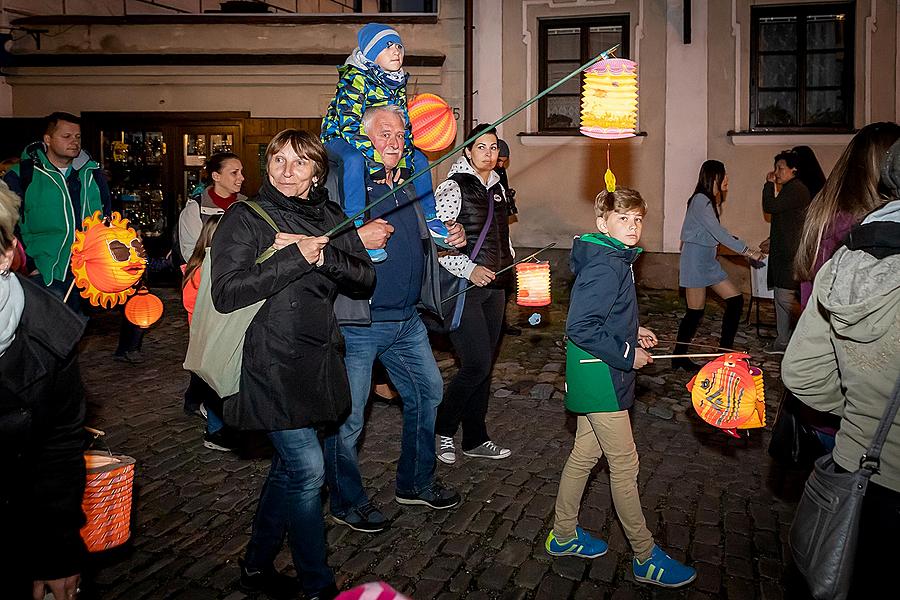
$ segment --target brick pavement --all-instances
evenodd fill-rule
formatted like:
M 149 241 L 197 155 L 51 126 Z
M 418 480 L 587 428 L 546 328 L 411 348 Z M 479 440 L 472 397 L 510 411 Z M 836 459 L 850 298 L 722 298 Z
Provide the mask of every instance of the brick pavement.
M 698 567 L 698 580 L 684 591 L 655 590 L 633 581 L 627 545 L 612 508 L 606 469 L 597 469 L 584 499 L 580 523 L 610 540 L 610 553 L 592 561 L 547 556 L 542 544 L 550 527 L 559 474 L 573 442 L 574 419 L 562 410 L 564 353 L 558 346 L 565 319 L 563 295 L 546 314 L 543 328 L 524 327 L 523 336 L 505 338 L 495 373 L 488 425 L 494 439 L 514 452 L 506 461 L 480 461 L 461 456 L 454 466 L 438 464 L 438 475 L 462 494 L 463 503 L 454 510 L 440 512 L 393 503 L 393 480 L 399 448 L 400 411 L 396 404 L 373 403 L 359 460 L 367 488 L 395 524 L 392 529 L 374 536 L 328 525 L 329 558 L 343 587 L 381 578 L 416 599 L 568 599 L 607 598 L 774 599 L 803 597 L 785 562 L 787 532 L 802 480 L 773 466 L 766 453 L 769 431 L 754 430 L 748 439 L 734 441 L 701 422 L 690 407 L 685 375 L 662 361 L 641 371 L 633 422 L 641 460 L 640 489 L 648 524 L 662 546 L 678 559 L 687 559 Z M 116 341 L 117 319 L 107 314 L 94 320 L 83 344 L 82 364 L 89 395 L 88 424 L 106 430 L 108 446 L 137 460 L 132 542 L 125 548 L 94 558 L 84 597 L 137 600 L 155 598 L 240 600 L 246 596 L 236 590 L 238 559 L 247 541 L 258 492 L 269 466 L 264 445 L 244 457 L 202 447 L 203 421 L 183 414 L 181 394 L 189 379 L 180 367 L 186 346 L 186 321 L 175 291 L 161 289 L 167 307 L 163 321 L 145 336 L 145 364 L 131 368 L 109 360 Z M 674 338 L 682 308 L 675 293 L 641 291 L 642 321 L 663 338 Z M 765 373 L 770 429 L 781 390 L 777 361 L 761 353 L 755 330 L 748 326 L 739 333 L 738 343 L 751 349 Z M 715 344 L 720 314 L 710 305 L 699 342 Z M 445 378 L 455 371 L 452 356 L 441 350 L 435 352 Z M 290 571 L 290 556 L 283 551 L 276 566 Z

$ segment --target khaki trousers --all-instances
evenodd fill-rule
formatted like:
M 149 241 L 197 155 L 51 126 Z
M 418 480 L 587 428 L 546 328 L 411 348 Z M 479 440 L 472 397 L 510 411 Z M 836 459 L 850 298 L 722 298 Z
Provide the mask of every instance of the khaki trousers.
M 575 444 L 562 472 L 555 510 L 554 534 L 561 542 L 575 538 L 578 514 L 585 486 L 591 471 L 605 452 L 609 464 L 611 493 L 615 509 L 636 558 L 641 561 L 650 557 L 654 543 L 652 535 L 647 527 L 640 501 L 637 485 L 639 462 L 631 427 L 628 411 L 593 413 L 578 416 Z

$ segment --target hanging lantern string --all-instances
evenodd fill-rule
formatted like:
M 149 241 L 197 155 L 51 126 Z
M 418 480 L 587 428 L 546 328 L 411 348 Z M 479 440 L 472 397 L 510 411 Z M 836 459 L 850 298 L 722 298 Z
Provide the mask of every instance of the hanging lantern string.
M 331 237 L 343 229 L 372 208 L 398 191 L 432 170 L 438 165 L 449 159 L 482 134 L 479 133 L 465 140 L 437 160 L 431 163 L 428 169 L 417 172 L 397 186 L 365 206 L 357 212 L 323 234 L 326 237 Z M 554 84 L 550 86 L 492 123 L 493 128 L 498 126 L 527 107 L 545 96 L 599 61 L 607 59 L 620 47 L 617 43 L 616 45 L 598 55 L 577 68 Z
M 555 246 L 557 242 L 553 242 L 542 248 L 530 255 L 516 262 L 495 272 L 496 276 L 512 268 L 521 263 L 528 261 L 544 251 Z M 460 295 L 477 286 L 472 284 L 460 291 L 442 300 L 442 304 Z

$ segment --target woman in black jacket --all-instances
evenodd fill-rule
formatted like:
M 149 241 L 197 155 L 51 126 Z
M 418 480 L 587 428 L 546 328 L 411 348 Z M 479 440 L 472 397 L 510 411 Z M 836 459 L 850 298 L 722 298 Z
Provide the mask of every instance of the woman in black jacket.
M 0 182 L 0 456 L 5 484 L 0 486 L 0 519 L 7 556 L 0 564 L 0 579 L 4 598 L 43 598 L 48 590 L 56 600 L 69 600 L 75 597 L 85 550 L 79 531 L 85 521 L 81 506 L 85 483 L 84 440 L 84 402 L 81 381 L 76 360 L 76 347 L 85 327 L 82 320 L 56 298 L 27 278 L 9 273 L 17 243 L 13 234 L 21 200 Z
M 491 373 L 504 320 L 505 288 L 510 284 L 512 273 L 508 271 L 497 276 L 497 271 L 512 264 L 513 260 L 509 238 L 507 203 L 499 175 L 495 171 L 498 155 L 498 140 L 495 129 L 488 125 L 479 125 L 466 138 L 477 137 L 466 148 L 451 168 L 447 179 L 435 191 L 437 214 L 444 221 L 456 221 L 462 225 L 467 235 L 466 254 L 449 255 L 439 259 L 442 268 L 476 286 L 456 302 L 461 305 L 462 313 L 444 317 L 458 322 L 458 327 L 452 328 L 449 335 L 460 362 L 460 369 L 449 385 L 437 414 L 435 429 L 438 439 L 437 458 L 448 465 L 456 461 L 453 436 L 462 424 L 462 450 L 466 456 L 478 458 L 505 459 L 511 454 L 509 449 L 500 447 L 490 439 L 485 421 L 490 391 Z M 444 305 L 445 313 L 454 311 L 456 306 L 449 303 Z
M 763 212 L 771 214 L 770 233 L 768 250 L 769 258 L 767 275 L 769 288 L 773 289 L 776 317 L 777 337 L 765 351 L 782 354 L 790 339 L 794 324 L 799 316 L 799 282 L 795 279 L 793 266 L 807 209 L 811 200 L 811 194 L 801 171 L 801 156 L 792 150 L 779 153 L 775 158 L 773 171 L 768 173 L 762 193 Z
M 328 158 L 317 136 L 295 130 L 283 130 L 269 143 L 266 153 L 267 176 L 255 200 L 279 228 L 277 233 L 248 205 L 236 202 L 222 218 L 212 244 L 212 298 L 217 310 L 227 313 L 265 300 L 247 329 L 243 350 L 240 391 L 224 403 L 225 422 L 239 429 L 265 430 L 275 449 L 270 472 L 263 487 L 241 573 L 241 587 L 248 592 L 282 593 L 285 580 L 274 571 L 273 563 L 286 530 L 294 563 L 307 597 L 329 598 L 336 594 L 333 573 L 326 563 L 324 526 L 320 493 L 324 478 L 324 461 L 316 428 L 339 422 L 348 411 L 350 394 L 343 358 L 343 340 L 333 313 L 333 303 L 338 293 L 367 298 L 374 288 L 374 269 L 358 236 L 352 229 L 330 240 L 322 234 L 345 218 L 338 203 L 329 202 L 327 192 L 318 183 L 325 180 Z M 270 258 L 257 264 L 257 258 L 271 247 L 276 250 Z

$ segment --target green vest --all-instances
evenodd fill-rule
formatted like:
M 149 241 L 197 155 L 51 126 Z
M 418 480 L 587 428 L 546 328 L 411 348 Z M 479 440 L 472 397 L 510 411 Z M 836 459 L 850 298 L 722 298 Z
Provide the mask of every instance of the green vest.
M 83 220 L 97 211 L 102 211 L 102 203 L 94 172 L 100 166 L 91 159 L 77 171 L 81 189 L 80 196 L 81 214 L 76 216 L 65 177 L 49 160 L 41 149 L 35 155 L 22 157 L 34 161 L 33 177 L 25 192 L 24 211 L 20 224 L 22 240 L 28 255 L 32 258 L 46 285 L 50 285 L 53 280 L 64 281 L 70 268 L 71 247 L 75 240 L 75 231 L 81 229 Z M 19 165 L 12 168 L 19 175 Z
M 621 410 L 613 383 L 608 365 L 603 362 L 582 363 L 581 360 L 598 360 L 594 356 L 581 348 L 569 340 L 567 344 L 566 361 L 566 396 L 565 405 L 566 409 L 574 413 L 582 414 L 598 412 L 616 412 Z

